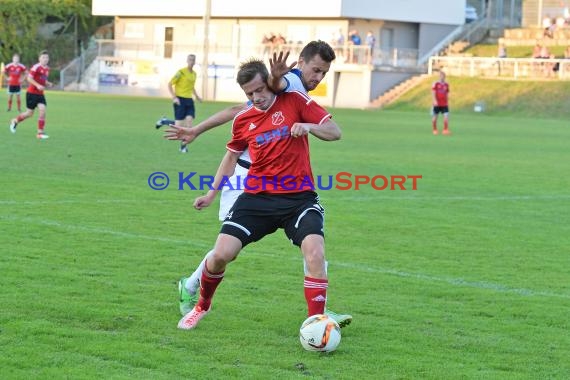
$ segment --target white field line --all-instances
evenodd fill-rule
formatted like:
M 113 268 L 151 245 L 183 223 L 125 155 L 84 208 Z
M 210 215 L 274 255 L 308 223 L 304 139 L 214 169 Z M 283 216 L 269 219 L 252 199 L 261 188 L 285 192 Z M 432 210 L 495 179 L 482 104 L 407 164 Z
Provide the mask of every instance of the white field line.
M 423 201 L 427 202 L 432 201 L 475 201 L 479 202 L 508 201 L 553 201 L 570 200 L 570 195 L 561 194 L 559 195 L 532 195 L 510 196 L 431 196 L 427 197 L 419 196 L 372 196 L 370 195 L 360 196 L 356 192 L 354 196 L 336 198 L 339 200 L 348 201 L 357 201 L 364 202 L 382 199 L 383 200 L 406 201 Z
M 379 192 L 377 196 L 368 194 L 361 196 L 358 192 L 350 191 L 353 195 L 340 197 L 334 199 L 343 200 L 360 201 L 362 202 L 382 199 L 383 200 L 406 201 L 508 201 L 549 201 L 570 200 L 570 194 L 536 195 L 502 196 L 486 196 L 484 195 L 462 196 L 384 196 Z M 27 205 L 36 206 L 56 204 L 88 204 L 141 203 L 140 199 L 79 199 L 75 200 L 37 200 L 33 201 L 21 200 L 0 200 L 0 205 L 6 205 L 25 206 Z M 160 203 L 173 201 L 170 199 L 144 199 L 145 203 L 153 202 Z M 322 191 L 321 196 L 325 193 Z
M 525 288 L 516 288 L 510 287 L 500 284 L 483 281 L 470 281 L 459 278 L 450 278 L 434 276 L 420 273 L 412 273 L 386 268 L 377 268 L 349 263 L 335 262 L 334 265 L 364 272 L 387 274 L 405 278 L 409 278 L 429 282 L 437 282 L 446 283 L 450 285 L 490 290 L 502 293 L 512 293 L 527 296 L 537 296 L 570 299 L 570 294 L 563 294 L 543 291 L 539 291 Z
M 111 229 L 84 226 L 76 224 L 72 225 L 62 223 L 55 221 L 31 218 L 18 218 L 7 216 L 0 216 L 0 221 L 17 222 L 28 224 L 34 224 L 44 226 L 49 226 L 71 231 L 78 231 L 99 234 L 105 234 L 125 238 L 129 238 L 139 240 L 147 240 L 164 242 L 182 244 L 186 245 L 190 244 L 197 246 L 206 248 L 211 247 L 204 243 L 187 239 L 175 239 L 158 236 L 153 236 L 124 232 Z
M 103 204 L 126 203 L 138 203 L 142 202 L 146 203 L 151 202 L 156 202 L 160 203 L 165 202 L 170 202 L 170 199 L 162 199 L 150 200 L 146 199 L 142 201 L 139 199 L 94 199 L 96 200 L 90 199 L 81 200 L 48 200 L 44 201 L 40 200 L 32 201 L 8 200 L 0 200 L 0 205 L 28 205 L 37 206 L 46 205 L 69 204 Z
M 523 296 L 529 296 L 555 298 L 570 299 L 570 294 L 557 293 L 530 289 L 526 288 L 518 288 L 510 287 L 500 284 L 482 281 L 470 281 L 459 278 L 452 278 L 433 276 L 428 274 L 418 273 L 412 273 L 398 270 L 344 262 L 334 261 L 333 265 L 363 272 L 385 274 L 433 283 L 445 283 L 453 286 L 489 290 L 500 293 L 508 293 L 517 294 Z M 38 225 L 49 226 L 74 231 L 78 231 L 115 236 L 123 238 L 142 239 L 163 242 L 182 244 L 186 245 L 191 244 L 197 247 L 204 248 L 204 253 L 213 246 L 215 237 L 212 235 L 212 244 L 208 244 L 198 241 L 167 238 L 165 237 L 136 234 L 109 229 L 95 228 L 79 225 L 73 225 L 65 224 L 55 221 L 43 220 L 31 218 L 18 218 L 7 216 L 0 216 L 1 221 L 15 222 L 28 224 L 32 223 Z M 264 251 L 265 256 L 284 258 L 280 255 L 278 256 Z M 261 250 L 248 248 L 247 251 L 262 252 Z M 299 260 L 292 256 L 288 256 L 292 259 Z

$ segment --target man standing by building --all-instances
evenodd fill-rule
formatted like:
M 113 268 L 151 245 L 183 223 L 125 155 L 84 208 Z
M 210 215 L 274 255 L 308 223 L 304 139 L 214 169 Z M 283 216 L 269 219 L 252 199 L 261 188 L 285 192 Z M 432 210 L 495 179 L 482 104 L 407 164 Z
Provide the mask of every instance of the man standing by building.
M 438 134 L 437 122 L 439 113 L 443 113 L 444 120 L 443 135 L 450 135 L 448 118 L 449 112 L 448 101 L 448 97 L 450 90 L 449 85 L 446 81 L 446 75 L 444 71 L 440 71 L 439 76 L 439 80 L 433 83 L 432 88 L 433 101 L 432 116 L 432 122 L 433 134 L 436 135 Z
M 164 125 L 168 125 L 172 124 L 183 127 L 192 127 L 193 121 L 195 117 L 195 106 L 193 96 L 197 101 L 201 102 L 202 100 L 195 90 L 195 86 L 197 74 L 193 69 L 196 61 L 196 57 L 193 53 L 187 56 L 187 66 L 177 71 L 168 84 L 168 90 L 171 96 L 173 104 L 175 120 L 173 124 L 171 120 L 163 118 L 159 120 L 156 124 L 157 129 Z M 187 153 L 187 145 L 183 141 L 180 146 L 180 152 Z
M 365 41 L 368 48 L 367 57 L 368 64 L 371 64 L 373 61 L 374 48 L 376 43 L 376 40 L 374 35 L 372 31 L 368 31 L 367 34 Z
M 5 72 L 7 76 L 8 88 L 8 106 L 7 111 L 11 111 L 11 109 L 13 102 L 13 97 L 15 94 L 17 101 L 17 106 L 18 112 L 21 112 L 21 86 L 26 70 L 26 66 L 20 63 L 20 58 L 19 54 L 13 54 L 12 62 L 5 66 Z

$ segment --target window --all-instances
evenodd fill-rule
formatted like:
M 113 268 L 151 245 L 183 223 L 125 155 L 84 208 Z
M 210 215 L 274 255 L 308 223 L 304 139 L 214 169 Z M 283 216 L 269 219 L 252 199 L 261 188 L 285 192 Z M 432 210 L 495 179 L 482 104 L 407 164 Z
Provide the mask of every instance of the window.
M 144 24 L 140 23 L 127 23 L 125 24 L 124 37 L 127 38 L 144 38 Z

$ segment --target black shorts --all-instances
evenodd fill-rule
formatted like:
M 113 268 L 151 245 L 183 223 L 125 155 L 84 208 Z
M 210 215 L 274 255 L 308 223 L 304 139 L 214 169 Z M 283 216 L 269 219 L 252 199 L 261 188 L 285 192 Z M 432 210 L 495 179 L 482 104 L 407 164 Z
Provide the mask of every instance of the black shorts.
M 320 205 L 318 195 L 314 192 L 309 191 L 300 193 L 286 194 L 256 194 L 242 193 L 238 198 L 222 223 L 221 233 L 233 236 L 239 239 L 244 247 L 248 244 L 259 240 L 265 236 L 274 232 L 279 228 L 284 229 L 286 235 L 294 245 L 300 246 L 305 237 L 312 234 L 324 236 L 324 208 Z
M 9 85 L 8 88 L 8 94 L 17 94 L 19 95 L 21 91 L 21 85 Z
M 47 103 L 44 95 L 41 95 L 27 92 L 26 95 L 26 105 L 28 109 L 34 110 L 37 106 L 39 104 L 43 104 L 47 106 Z
M 449 113 L 449 109 L 448 106 L 434 106 L 432 110 L 432 115 L 435 115 L 440 113 L 445 114 Z
M 195 118 L 195 109 L 194 100 L 191 98 L 178 97 L 180 104 L 174 104 L 174 110 L 175 120 L 185 120 L 187 116 L 192 116 L 190 117 Z

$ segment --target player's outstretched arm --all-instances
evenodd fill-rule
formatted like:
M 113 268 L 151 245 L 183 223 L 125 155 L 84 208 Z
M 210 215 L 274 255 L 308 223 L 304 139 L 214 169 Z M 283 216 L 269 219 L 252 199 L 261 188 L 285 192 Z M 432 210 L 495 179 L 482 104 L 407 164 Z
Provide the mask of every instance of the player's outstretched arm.
M 292 127 L 290 132 L 292 137 L 299 137 L 310 133 L 316 137 L 322 140 L 327 141 L 335 141 L 340 139 L 342 134 L 340 129 L 338 125 L 333 120 L 329 118 L 329 119 L 320 124 L 306 123 L 294 123 Z
M 193 129 L 196 129 L 197 134 L 199 135 L 209 130 L 224 124 L 232 120 L 238 113 L 247 108 L 247 103 L 243 103 L 238 105 L 232 106 L 223 110 L 218 112 L 199 123 L 194 126 Z
M 233 106 L 225 109 L 211 116 L 195 126 L 190 128 L 171 125 L 165 130 L 164 138 L 171 140 L 179 140 L 186 144 L 192 143 L 198 136 L 207 131 L 218 126 L 222 125 L 231 120 L 242 110 L 246 108 L 248 104 L 243 104 Z
M 270 72 L 268 80 L 268 85 L 274 92 L 278 93 L 282 91 L 287 87 L 287 83 L 284 77 L 288 72 L 296 66 L 297 61 L 293 62 L 291 65 L 287 65 L 286 61 L 289 55 L 289 52 L 283 53 L 282 51 L 278 54 L 273 52 L 273 58 L 270 58 Z

